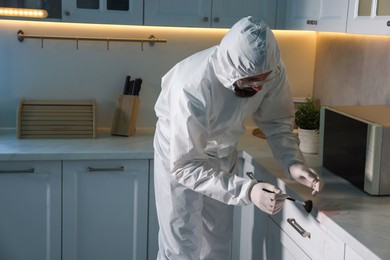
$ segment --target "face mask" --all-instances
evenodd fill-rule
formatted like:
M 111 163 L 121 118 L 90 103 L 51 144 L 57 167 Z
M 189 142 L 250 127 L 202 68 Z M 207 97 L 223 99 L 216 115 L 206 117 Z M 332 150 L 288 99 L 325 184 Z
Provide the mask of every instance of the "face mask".
M 257 91 L 251 88 L 244 88 L 242 89 L 236 86 L 235 85 L 234 89 L 236 96 L 241 97 L 250 97 L 254 96 L 257 92 Z

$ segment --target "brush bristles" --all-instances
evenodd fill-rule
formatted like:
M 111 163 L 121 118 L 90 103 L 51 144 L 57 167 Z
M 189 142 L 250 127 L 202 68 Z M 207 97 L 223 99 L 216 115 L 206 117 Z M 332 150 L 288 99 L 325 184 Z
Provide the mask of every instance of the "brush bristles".
M 304 205 L 303 205 L 306 211 L 309 213 L 312 211 L 313 206 L 313 202 L 310 200 L 306 200 L 308 201 L 305 201 Z

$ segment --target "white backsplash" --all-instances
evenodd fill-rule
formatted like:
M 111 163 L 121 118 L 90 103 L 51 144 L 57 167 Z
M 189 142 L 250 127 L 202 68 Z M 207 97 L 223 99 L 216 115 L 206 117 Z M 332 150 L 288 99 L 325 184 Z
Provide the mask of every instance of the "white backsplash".
M 137 124 L 138 127 L 154 127 L 156 120 L 154 110 L 154 104 L 160 91 L 160 85 L 161 77 L 176 63 L 189 55 L 217 44 L 226 32 L 226 29 L 207 29 L 106 25 L 77 24 L 67 23 L 0 20 L 0 127 L 16 127 L 16 112 L 19 101 L 23 98 L 28 99 L 51 100 L 72 100 L 95 99 L 97 104 L 97 127 L 111 127 L 112 117 L 117 96 L 122 93 L 126 75 L 131 75 L 133 79 L 139 77 L 143 79 L 141 94 L 141 106 Z M 312 32 L 291 32 L 275 31 L 287 69 L 293 96 L 304 96 L 312 94 L 316 40 L 316 34 Z M 79 41 L 77 49 L 76 41 L 44 40 L 42 49 L 42 42 L 38 39 L 26 39 L 22 43 L 17 40 L 17 30 L 23 30 L 26 35 L 51 35 L 132 38 L 147 38 L 152 34 L 157 38 L 167 39 L 168 43 L 158 43 L 152 48 L 145 42 L 142 52 L 140 43 L 111 42 L 108 50 L 105 42 L 93 42 Z
M 314 96 L 320 99 L 322 105 L 361 105 L 384 104 L 390 104 L 390 37 L 386 36 L 351 35 L 345 34 L 323 33 L 319 33 L 317 40 L 316 66 L 314 82 Z

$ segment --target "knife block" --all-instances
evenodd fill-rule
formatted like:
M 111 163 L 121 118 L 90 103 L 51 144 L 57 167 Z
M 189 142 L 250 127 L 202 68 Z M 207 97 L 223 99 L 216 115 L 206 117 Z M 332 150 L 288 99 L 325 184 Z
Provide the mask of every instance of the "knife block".
M 117 100 L 116 106 L 113 119 L 111 130 L 111 135 L 127 136 L 131 136 L 135 134 L 136 128 L 136 123 L 140 104 L 140 100 L 139 96 L 129 95 L 120 95 Z

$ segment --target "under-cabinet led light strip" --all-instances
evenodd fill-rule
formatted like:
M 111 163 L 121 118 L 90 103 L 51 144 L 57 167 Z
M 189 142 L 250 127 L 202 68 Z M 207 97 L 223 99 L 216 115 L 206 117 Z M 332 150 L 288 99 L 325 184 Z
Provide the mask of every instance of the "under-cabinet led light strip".
M 38 9 L 15 8 L 12 8 L 0 7 L 0 16 L 4 16 L 21 17 L 40 18 L 46 18 L 48 14 L 46 10 Z

